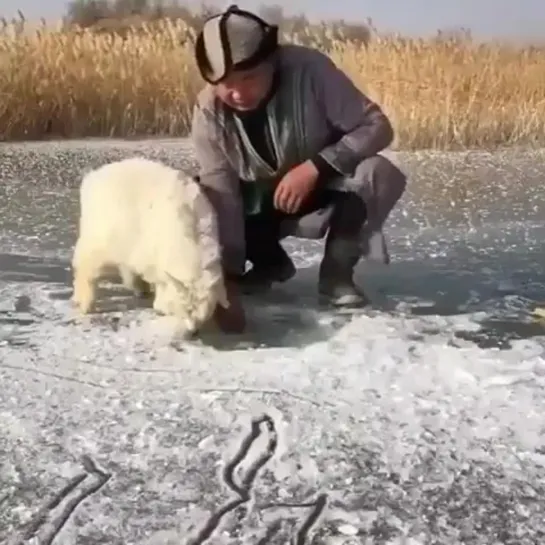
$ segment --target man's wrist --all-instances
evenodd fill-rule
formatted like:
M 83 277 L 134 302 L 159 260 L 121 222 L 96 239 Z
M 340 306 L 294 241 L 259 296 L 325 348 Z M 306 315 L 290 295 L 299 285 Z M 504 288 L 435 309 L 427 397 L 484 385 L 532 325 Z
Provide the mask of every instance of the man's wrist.
M 318 172 L 317 185 L 321 185 L 325 183 L 335 177 L 339 176 L 339 172 L 326 161 L 319 153 L 314 156 L 310 160 Z

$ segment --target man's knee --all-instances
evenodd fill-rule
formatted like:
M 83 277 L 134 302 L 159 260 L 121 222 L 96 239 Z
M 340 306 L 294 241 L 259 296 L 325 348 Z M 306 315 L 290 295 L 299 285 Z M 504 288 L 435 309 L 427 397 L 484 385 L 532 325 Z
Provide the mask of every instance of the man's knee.
M 404 192 L 407 182 L 406 175 L 389 159 L 381 155 L 376 155 L 363 160 L 358 166 L 354 178 L 361 183 L 368 184 L 374 182 L 383 186 L 387 186 L 400 195 Z
M 355 191 L 362 196 L 368 207 L 368 220 L 374 227 L 379 228 L 384 222 L 403 194 L 407 184 L 407 179 L 405 175 L 392 161 L 381 155 L 376 155 L 362 161 L 357 167 L 354 177 L 347 181 L 347 189 Z

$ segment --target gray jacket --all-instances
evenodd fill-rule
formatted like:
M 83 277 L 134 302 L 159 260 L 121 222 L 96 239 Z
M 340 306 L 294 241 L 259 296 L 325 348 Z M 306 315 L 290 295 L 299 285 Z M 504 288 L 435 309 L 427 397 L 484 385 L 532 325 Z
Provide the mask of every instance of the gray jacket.
M 281 72 L 281 86 L 267 107 L 269 126 L 273 135 L 275 151 L 279 161 L 279 168 L 274 170 L 260 158 L 253 148 L 242 126 L 215 95 L 213 87 L 208 85 L 199 93 L 194 110 L 191 135 L 200 169 L 200 179 L 215 207 L 218 219 L 225 271 L 236 274 L 243 271 L 245 262 L 244 211 L 241 189 L 241 179 L 247 183 L 269 181 L 276 184 L 290 168 L 318 154 L 343 177 L 351 177 L 361 161 L 378 153 L 388 146 L 393 139 L 393 130 L 390 122 L 379 106 L 358 90 L 354 84 L 325 54 L 307 47 L 292 45 L 282 45 L 278 53 L 278 60 Z

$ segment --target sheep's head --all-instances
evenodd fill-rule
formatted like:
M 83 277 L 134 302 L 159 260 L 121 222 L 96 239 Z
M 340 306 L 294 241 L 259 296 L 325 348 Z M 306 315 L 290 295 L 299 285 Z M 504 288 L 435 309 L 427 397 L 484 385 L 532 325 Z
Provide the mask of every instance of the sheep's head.
M 211 320 L 218 305 L 228 309 L 229 303 L 225 286 L 222 278 L 212 282 L 206 282 L 206 273 L 201 278 L 202 282 L 189 286 L 181 282 L 167 273 L 170 282 L 161 284 L 157 287 L 154 305 L 155 310 L 166 315 L 174 316 L 184 330 L 190 335 L 196 333 Z

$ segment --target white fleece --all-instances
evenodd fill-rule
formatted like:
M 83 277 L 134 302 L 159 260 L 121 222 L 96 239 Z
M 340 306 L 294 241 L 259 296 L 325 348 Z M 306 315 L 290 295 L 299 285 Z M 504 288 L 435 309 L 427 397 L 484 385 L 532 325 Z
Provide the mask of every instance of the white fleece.
M 128 288 L 134 287 L 135 279 L 141 278 L 151 285 L 155 292 L 154 309 L 159 312 L 176 317 L 187 332 L 195 332 L 210 319 L 217 304 L 228 307 L 222 270 L 216 215 L 201 187 L 187 174 L 158 162 L 139 157 L 135 157 L 103 165 L 85 175 L 80 186 L 80 207 L 79 236 L 74 251 L 72 263 L 74 274 L 74 300 L 84 314 L 90 310 L 94 301 L 96 281 L 112 268 L 117 268 Z

